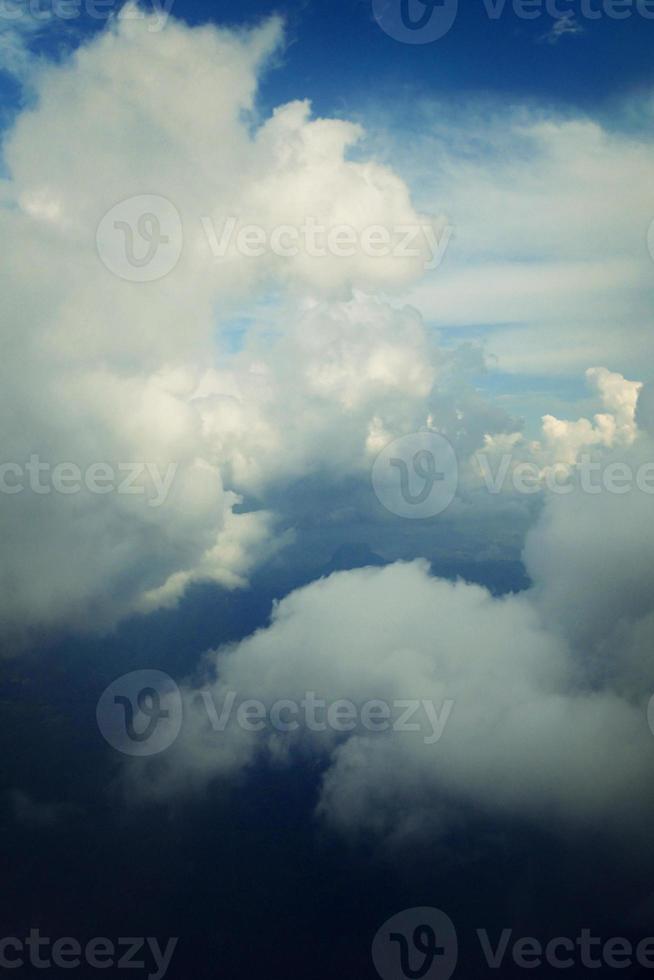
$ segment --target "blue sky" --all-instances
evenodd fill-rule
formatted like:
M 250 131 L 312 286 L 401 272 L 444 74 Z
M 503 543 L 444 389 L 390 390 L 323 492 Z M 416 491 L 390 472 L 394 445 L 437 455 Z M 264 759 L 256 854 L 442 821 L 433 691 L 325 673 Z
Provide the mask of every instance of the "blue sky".
M 460 3 L 452 28 L 439 40 L 423 44 L 402 44 L 382 30 L 370 2 L 302 2 L 274 4 L 246 0 L 237 7 L 223 0 L 210 6 L 188 0 L 175 0 L 170 13 L 191 25 L 209 22 L 248 27 L 278 13 L 285 22 L 285 42 L 260 80 L 257 105 L 263 118 L 278 105 L 297 98 L 310 99 L 315 113 L 362 122 L 374 151 L 393 166 L 410 182 L 414 199 L 429 210 L 441 208 L 447 213 L 449 200 L 439 193 L 438 171 L 429 140 L 433 118 L 440 118 L 439 149 L 450 139 L 454 121 L 473 112 L 467 132 L 466 158 L 475 157 L 491 167 L 491 153 L 506 154 L 506 147 L 494 148 L 482 126 L 499 111 L 558 120 L 592 118 L 608 130 L 645 135 L 650 128 L 649 95 L 653 72 L 651 56 L 654 20 L 645 18 L 638 3 L 624 5 L 629 16 L 618 20 L 608 3 L 535 4 L 535 18 L 521 17 L 515 4 Z M 103 24 L 85 14 L 81 3 L 81 16 L 70 21 L 54 20 L 27 39 L 33 50 L 47 57 L 61 58 Z M 6 75 L 0 77 L 4 117 L 9 120 L 30 95 Z M 505 322 L 491 318 L 487 324 L 471 323 L 468 340 L 490 337 Z M 583 398 L 584 384 L 577 371 L 575 398 Z M 585 16 L 586 9 L 603 11 L 595 20 Z M 556 39 L 556 23 L 569 25 Z M 491 139 L 495 140 L 503 122 L 500 116 Z M 511 392 L 522 385 L 507 378 Z M 449 337 L 451 324 L 440 325 Z M 532 258 L 538 252 L 536 231 Z M 629 371 L 631 364 L 614 365 Z
M 286 8 L 294 43 L 286 55 L 287 70 L 315 101 L 320 110 L 349 109 L 348 100 L 374 99 L 407 102 L 429 95 L 440 98 L 492 91 L 508 98 L 534 99 L 556 106 L 579 106 L 589 109 L 601 107 L 619 91 L 624 92 L 647 85 L 652 79 L 651 49 L 653 21 L 645 21 L 635 13 L 629 20 L 579 21 L 584 29 L 582 34 L 564 36 L 554 45 L 539 40 L 551 30 L 553 22 L 545 10 L 536 21 L 519 20 L 509 3 L 498 20 L 490 20 L 482 3 L 460 3 L 456 23 L 445 37 L 429 45 L 403 45 L 381 33 L 367 3 L 338 2 Z M 265 5 L 244 4 L 244 14 L 270 11 Z M 279 92 L 284 92 L 282 71 Z
M 531 19 L 520 18 L 508 0 L 497 17 L 490 17 L 483 2 L 460 3 L 455 23 L 445 37 L 426 45 L 404 45 L 385 35 L 375 20 L 369 3 L 364 0 L 336 0 L 330 3 L 304 1 L 284 4 L 246 0 L 237 7 L 223 0 L 211 4 L 175 0 L 170 12 L 194 25 L 208 21 L 234 25 L 250 24 L 277 12 L 287 22 L 289 43 L 280 66 L 271 76 L 263 90 L 273 103 L 303 95 L 312 99 L 319 112 L 350 112 L 369 99 L 409 102 L 430 95 L 441 98 L 492 92 L 507 98 L 532 99 L 556 107 L 580 107 L 590 111 L 605 110 L 618 95 L 645 89 L 652 80 L 651 50 L 654 21 L 643 18 L 635 4 L 616 9 L 630 15 L 622 20 L 604 14 L 595 20 L 583 17 L 581 3 L 554 4 L 554 10 L 573 13 L 580 32 L 564 34 L 555 44 L 545 40 L 556 21 L 544 3 L 532 9 L 540 15 Z M 95 29 L 98 23 L 86 15 L 74 21 L 75 33 L 84 34 Z M 591 10 L 602 10 L 601 0 L 589 0 Z
M 600 109 L 619 94 L 646 88 L 652 79 L 651 49 L 654 21 L 643 18 L 634 4 L 619 9 L 631 16 L 617 20 L 605 14 L 594 21 L 583 17 L 580 3 L 559 4 L 557 10 L 573 12 L 581 33 L 563 35 L 555 44 L 544 41 L 556 21 L 543 4 L 532 9 L 540 15 L 530 20 L 519 17 L 510 0 L 493 19 L 482 2 L 460 3 L 455 23 L 446 36 L 431 44 L 407 45 L 395 42 L 380 30 L 368 2 L 340 0 L 330 3 L 305 2 L 281 4 L 246 0 L 237 7 L 223 0 L 212 4 L 176 0 L 170 12 L 192 24 L 212 21 L 229 25 L 249 24 L 275 13 L 283 15 L 288 26 L 289 43 L 283 64 L 270 81 L 271 99 L 295 98 L 300 90 L 314 101 L 319 111 L 348 110 L 365 98 L 396 99 L 491 92 L 527 99 L 532 98 L 554 105 Z M 78 31 L 92 30 L 96 24 L 87 16 L 74 23 Z M 592 0 L 591 10 L 602 10 L 600 0 Z

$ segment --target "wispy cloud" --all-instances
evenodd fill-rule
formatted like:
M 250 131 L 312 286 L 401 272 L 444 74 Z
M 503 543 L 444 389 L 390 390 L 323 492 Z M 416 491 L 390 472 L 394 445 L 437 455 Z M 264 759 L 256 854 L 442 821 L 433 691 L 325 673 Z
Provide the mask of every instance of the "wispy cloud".
M 564 35 L 575 35 L 584 33 L 584 28 L 576 21 L 574 12 L 569 11 L 555 19 L 553 25 L 550 30 L 539 38 L 540 41 L 553 45 L 557 43 Z

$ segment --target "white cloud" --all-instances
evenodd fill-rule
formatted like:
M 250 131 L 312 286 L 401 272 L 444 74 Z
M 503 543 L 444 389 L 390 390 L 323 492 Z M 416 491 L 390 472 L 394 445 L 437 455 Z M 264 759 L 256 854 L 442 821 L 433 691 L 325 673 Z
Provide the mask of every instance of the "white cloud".
M 547 414 L 543 419 L 543 430 L 545 449 L 554 459 L 564 464 L 575 464 L 582 450 L 596 445 L 611 447 L 618 445 L 629 445 L 635 440 L 637 429 L 635 419 L 636 406 L 641 383 L 626 381 L 620 374 L 610 372 L 604 368 L 593 368 L 586 372 L 587 378 L 598 390 L 606 408 L 613 410 L 594 415 L 594 424 L 585 419 L 570 423 Z
M 251 734 L 232 721 L 224 731 L 212 731 L 205 704 L 187 689 L 184 730 L 175 746 L 147 769 L 133 768 L 132 791 L 139 795 L 165 796 L 218 777 L 231 778 L 258 759 L 295 761 L 306 753 L 321 760 L 325 773 L 317 811 L 346 834 L 369 828 L 393 839 L 422 831 L 447 830 L 471 806 L 491 814 L 512 812 L 563 830 L 593 823 L 613 833 L 624 833 L 625 826 L 647 833 L 651 803 L 652 737 L 645 720 L 646 689 L 637 692 L 598 678 L 583 651 L 541 617 L 541 602 L 531 594 L 494 599 L 480 587 L 431 579 L 424 563 L 416 562 L 336 574 L 293 593 L 275 608 L 269 628 L 220 653 L 215 662 L 218 679 L 210 689 L 219 713 L 230 690 L 241 699 L 258 698 L 269 707 L 281 698 L 300 703 L 309 690 L 328 704 L 345 697 L 359 706 L 369 700 L 430 699 L 439 715 L 448 699 L 455 702 L 441 737 L 434 745 L 425 739 L 426 726 L 412 733 L 356 731 L 349 735 L 300 729 L 287 735 L 269 729 Z M 568 582 L 567 609 L 575 602 Z
M 489 435 L 499 447 L 520 448 L 507 413 L 485 402 L 469 381 L 484 365 L 478 351 L 439 349 L 416 306 L 439 326 L 507 324 L 492 341 L 506 370 L 567 371 L 623 349 L 614 371 L 593 370 L 605 411 L 573 423 L 547 417 L 543 442 L 533 452 L 564 456 L 570 466 L 587 445 L 638 463 L 652 454 L 651 438 L 634 428 L 637 383 L 625 380 L 623 360 L 652 364 L 643 341 L 652 268 L 644 237 L 653 210 L 651 142 L 614 133 L 590 120 L 544 120 L 526 112 L 494 117 L 483 130 L 489 157 L 466 154 L 465 125 L 445 127 L 423 143 L 415 168 L 434 168 L 424 211 L 439 213 L 444 200 L 458 235 L 443 267 L 420 286 L 425 257 L 272 255 L 253 260 L 233 249 L 217 263 L 202 217 L 217 227 L 230 214 L 267 230 L 313 218 L 327 226 L 420 225 L 433 220 L 412 205 L 407 187 L 391 169 L 352 151 L 360 129 L 342 120 L 313 119 L 305 101 L 291 102 L 262 122 L 255 109 L 256 79 L 281 44 L 278 20 L 239 33 L 171 24 L 156 35 L 146 22 L 122 18 L 63 64 L 38 73 L 36 106 L 21 113 L 3 145 L 10 178 L 2 185 L 0 231 L 11 246 L 0 259 L 5 350 L 0 370 L 0 439 L 4 461 L 24 462 L 34 452 L 54 463 L 148 463 L 176 476 L 161 508 L 131 494 L 4 494 L 0 499 L 0 614 L 7 633 L 54 626 L 105 627 L 129 611 L 173 604 L 194 580 L 241 586 L 254 566 L 281 545 L 266 497 L 310 476 L 365 478 L 372 457 L 386 439 L 430 425 L 447 433 L 465 460 Z M 641 826 L 651 799 L 651 737 L 644 723 L 652 633 L 651 495 L 548 497 L 543 516 L 529 537 L 525 557 L 535 585 L 526 595 L 494 599 L 481 588 L 432 580 L 421 562 L 337 574 L 291 594 L 276 608 L 271 626 L 220 655 L 217 695 L 229 687 L 267 699 L 317 690 L 329 697 L 453 699 L 455 710 L 438 745 L 360 733 L 341 742 L 328 733 L 302 747 L 319 753 L 327 766 L 319 810 L 338 826 L 406 834 L 435 819 L 445 825 L 461 803 L 563 823 Z M 119 202 L 137 195 L 162 195 L 181 215 L 184 242 L 179 261 L 165 279 L 133 283 L 112 275 L 95 252 L 96 229 L 104 214 Z M 217 739 L 189 703 L 189 725 L 149 787 L 154 792 L 239 771 L 264 750 L 283 758 L 284 740 L 261 741 L 238 729 Z M 237 353 L 226 355 L 221 340 L 245 303 L 264 312 Z M 238 494 L 261 499 L 261 509 L 240 514 Z M 398 309 L 384 293 L 414 301 Z
M 540 375 L 579 374 L 591 363 L 607 364 L 627 375 L 651 370 L 651 294 L 654 266 L 647 247 L 647 230 L 654 214 L 654 194 L 649 176 L 654 168 L 654 144 L 651 138 L 652 103 L 650 96 L 632 97 L 601 121 L 570 112 L 558 114 L 521 103 L 513 106 L 456 102 L 455 106 L 422 102 L 409 120 L 393 118 L 384 131 L 384 141 L 394 149 L 387 154 L 418 192 L 421 208 L 446 211 L 455 233 L 442 266 L 409 289 L 407 297 L 435 326 L 459 329 L 493 327 L 487 343 L 504 372 Z
M 576 35 L 584 33 L 584 28 L 577 22 L 574 11 L 569 11 L 556 17 L 552 27 L 540 40 L 544 41 L 550 44 L 555 44 L 563 37 L 569 35 Z
M 305 753 L 320 760 L 324 773 L 317 813 L 346 834 L 370 829 L 391 839 L 448 829 L 468 811 L 519 815 L 561 832 L 593 826 L 617 840 L 627 838 L 640 846 L 648 839 L 652 808 L 653 735 L 647 725 L 647 704 L 654 690 L 651 650 L 654 639 L 654 596 L 651 555 L 654 544 L 654 495 L 634 486 L 627 495 L 607 492 L 588 493 L 578 486 L 568 495 L 548 495 L 542 515 L 527 538 L 525 561 L 534 585 L 526 592 L 497 599 L 480 587 L 434 579 L 423 561 L 338 573 L 292 593 L 274 608 L 269 627 L 207 658 L 205 681 L 219 710 L 230 690 L 268 705 L 287 697 L 298 704 L 309 690 L 329 704 L 344 697 L 359 705 L 368 700 L 430 699 L 439 714 L 448 700 L 455 706 L 437 743 L 424 739 L 425 729 L 412 733 L 299 729 L 283 736 L 279 731 L 249 732 L 233 722 L 223 731 L 213 731 L 196 684 L 185 688 L 186 720 L 179 743 L 153 765 L 131 771 L 133 792 L 165 797 L 217 777 L 230 778 L 259 759 L 293 762 Z M 620 460 L 632 467 L 654 460 L 653 433 L 633 428 L 637 385 L 599 369 L 590 376 L 615 414 L 610 439 L 602 440 L 605 463 Z
M 643 384 L 626 379 L 620 374 L 601 367 L 586 370 L 586 381 L 596 392 L 605 411 L 595 413 L 592 420 L 585 417 L 572 421 L 561 419 L 549 414 L 542 416 L 542 439 L 530 441 L 519 432 L 485 435 L 481 457 L 475 456 L 472 462 L 473 472 L 478 471 L 483 483 L 486 478 L 484 474 L 493 459 L 498 468 L 503 465 L 501 460 L 509 458 L 509 472 L 526 462 L 533 464 L 541 481 L 556 472 L 562 477 L 573 474 L 577 465 L 592 454 L 609 449 L 618 449 L 631 446 L 637 438 L 638 430 L 636 419 L 637 403 Z M 510 490 L 510 484 L 505 480 L 501 489 Z
M 1 422 L 3 461 L 23 466 L 34 452 L 53 466 L 68 460 L 85 469 L 96 463 L 145 464 L 176 473 L 169 496 L 158 510 L 133 495 L 3 494 L 0 500 L 3 545 L 1 611 L 5 629 L 14 634 L 48 625 L 103 628 L 130 610 L 175 601 L 190 581 L 209 579 L 231 587 L 243 585 L 251 568 L 277 547 L 272 513 L 233 514 L 234 495 L 223 496 L 223 485 L 250 492 L 279 477 L 290 478 L 323 464 L 361 469 L 369 423 L 382 404 L 397 402 L 403 424 L 417 416 L 434 379 L 432 357 L 420 319 L 361 299 L 329 305 L 356 289 L 404 284 L 421 271 L 424 257 L 378 259 L 358 251 L 352 258 L 266 255 L 256 260 L 233 251 L 217 263 L 201 219 L 210 218 L 216 228 L 229 214 L 269 229 L 311 218 L 326 225 L 415 224 L 426 220 L 413 209 L 406 186 L 389 169 L 370 161 L 351 162 L 345 155 L 360 129 L 341 120 L 313 119 L 307 102 L 291 102 L 260 123 L 253 107 L 258 75 L 282 42 L 280 23 L 274 18 L 250 31 L 231 32 L 210 27 L 190 29 L 172 21 L 160 34 L 149 31 L 150 20 L 122 17 L 60 65 L 44 65 L 36 78 L 36 104 L 19 115 L 3 146 L 10 178 L 4 183 L 0 216 L 3 238 L 13 244 L 2 256 L 5 351 L 2 366 Z M 152 282 L 129 282 L 109 272 L 95 250 L 96 229 L 104 213 L 122 199 L 155 194 L 170 200 L 181 216 L 184 240 L 179 262 L 165 278 Z M 272 350 L 262 343 L 256 361 L 235 363 L 221 353 L 220 336 L 240 302 L 265 300 L 271 290 L 282 296 L 284 338 Z M 343 446 L 341 419 L 345 413 L 352 425 Z

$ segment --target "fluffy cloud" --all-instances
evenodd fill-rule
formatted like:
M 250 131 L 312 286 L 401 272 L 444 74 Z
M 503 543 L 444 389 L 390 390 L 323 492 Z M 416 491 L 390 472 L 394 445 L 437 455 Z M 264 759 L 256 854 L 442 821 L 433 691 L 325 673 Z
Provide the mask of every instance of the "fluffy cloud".
M 358 232 L 370 226 L 422 226 L 431 220 L 413 210 L 407 188 L 391 170 L 372 161 L 349 161 L 348 148 L 360 137 L 359 127 L 339 120 L 313 119 L 305 101 L 283 106 L 261 123 L 253 108 L 258 76 L 281 43 L 280 23 L 273 18 L 254 30 L 235 32 L 170 23 L 164 32 L 151 31 L 149 19 L 133 19 L 128 11 L 61 64 L 34 64 L 36 98 L 5 137 L 4 155 L 9 177 L 2 185 L 2 237 L 13 244 L 2 256 L 4 349 L 0 408 L 4 487 L 25 489 L 0 497 L 2 616 L 5 635 L 46 626 L 105 627 L 127 612 L 175 601 L 189 582 L 207 578 L 229 586 L 243 585 L 251 568 L 283 543 L 275 539 L 273 514 L 236 512 L 237 492 L 253 492 L 280 477 L 289 478 L 319 465 L 361 469 L 367 435 L 380 411 L 411 425 L 434 382 L 433 354 L 418 316 L 352 297 L 352 291 L 407 284 L 424 266 L 425 255 L 377 257 L 359 249 L 351 256 L 280 255 L 269 249 L 255 260 L 232 243 L 217 257 L 214 238 L 231 215 L 240 229 L 254 222 L 268 234 L 281 224 L 297 226 L 309 219 L 328 228 L 347 223 Z M 96 231 L 105 213 L 122 201 L 144 195 L 169 201 L 181 219 L 180 259 L 165 278 L 136 283 L 111 273 L 96 250 Z M 269 312 L 266 329 L 274 331 L 284 318 L 280 343 L 262 344 L 248 362 L 227 357 L 222 342 L 241 303 L 267 305 L 272 292 L 279 298 L 276 313 Z M 50 468 L 69 463 L 84 475 L 80 493 L 40 492 L 20 479 L 34 454 Z M 90 492 L 85 478 L 95 466 L 142 467 L 129 492 Z M 152 507 L 152 475 L 167 481 L 165 498 Z M 346 444 L 339 445 L 343 416 L 353 422 Z
M 330 729 L 317 733 L 301 725 L 297 732 L 283 734 L 270 728 L 252 734 L 231 720 L 225 730 L 214 731 L 205 704 L 191 687 L 186 693 L 185 722 L 181 737 L 165 756 L 133 771 L 135 792 L 166 796 L 218 776 L 230 778 L 259 759 L 293 762 L 307 754 L 321 760 L 325 771 L 318 809 L 324 818 L 347 833 L 368 828 L 392 837 L 449 828 L 471 806 L 490 813 L 509 812 L 564 828 L 595 821 L 615 832 L 624 830 L 624 821 L 646 817 L 651 806 L 652 736 L 647 727 L 643 694 L 627 693 L 601 682 L 566 638 L 546 626 L 532 595 L 494 599 L 481 587 L 432 579 L 422 562 L 336 574 L 290 595 L 276 607 L 269 627 L 219 655 L 213 665 L 219 678 L 207 689 L 219 714 L 231 690 L 241 699 L 257 698 L 270 708 L 277 700 L 290 699 L 298 705 L 310 691 L 329 705 L 345 697 L 360 706 L 374 698 L 390 705 L 427 698 L 441 717 L 448 700 L 454 703 L 437 744 L 429 742 L 433 730 L 421 715 L 419 732 L 356 730 L 346 736 Z
M 313 119 L 305 101 L 290 102 L 262 121 L 256 111 L 256 79 L 280 47 L 281 29 L 276 19 L 241 33 L 170 23 L 164 32 L 148 31 L 148 22 L 124 16 L 61 65 L 42 65 L 35 74 L 36 100 L 5 137 L 0 227 L 11 246 L 0 259 L 5 350 L 0 369 L 0 438 L 10 491 L 33 460 L 73 465 L 88 481 L 79 493 L 28 488 L 0 497 L 0 614 L 5 635 L 51 626 L 106 627 L 128 612 L 173 604 L 195 580 L 241 587 L 253 567 L 283 545 L 269 501 L 304 479 L 364 481 L 375 453 L 394 436 L 425 428 L 446 433 L 465 462 L 484 442 L 572 467 L 587 447 L 634 466 L 651 458 L 650 418 L 652 397 L 622 375 L 598 367 L 590 373 L 605 410 L 571 423 L 546 415 L 542 441 L 525 447 L 515 421 L 481 397 L 472 380 L 485 366 L 477 350 L 439 348 L 416 306 L 440 327 L 517 323 L 494 334 L 503 368 L 545 371 L 602 362 L 613 349 L 598 325 L 626 323 L 624 360 L 640 360 L 650 273 L 642 215 L 654 212 L 650 191 L 651 147 L 585 120 L 510 119 L 484 128 L 496 169 L 470 155 L 460 127 L 435 132 L 416 166 L 434 165 L 440 188 L 428 183 L 420 212 L 396 172 L 354 150 L 360 127 L 337 119 Z M 193 684 L 186 689 L 187 720 L 176 746 L 137 779 L 153 794 L 237 773 L 263 755 L 292 762 L 295 751 L 318 754 L 325 771 L 318 810 L 337 827 L 403 835 L 450 822 L 465 805 L 561 823 L 643 827 L 651 802 L 651 740 L 644 707 L 652 682 L 651 494 L 587 494 L 576 487 L 570 495 L 548 497 L 524 552 L 533 588 L 498 600 L 479 587 L 436 581 L 421 561 L 334 575 L 293 593 L 276 607 L 269 627 L 209 659 L 209 679 L 217 703 L 232 689 L 267 702 L 317 691 L 323 699 L 422 699 L 455 706 L 436 744 L 414 734 L 308 732 L 263 738 L 238 727 L 212 732 Z M 179 217 L 178 256 L 165 277 L 147 283 L 112 274 L 95 234 L 106 213 L 127 199 L 167 200 Z M 372 227 L 422 231 L 416 255 L 316 254 L 306 242 L 290 255 L 270 248 L 254 259 L 239 244 L 238 232 L 254 224 L 267 240 L 282 226 L 298 229 L 308 222 L 333 228 L 347 224 L 358 238 Z M 459 237 L 439 277 L 414 286 L 429 262 L 436 200 L 446 200 Z M 98 464 L 118 473 L 138 464 L 124 493 L 97 490 Z M 245 306 L 250 321 L 241 349 L 229 348 Z M 555 338 L 543 353 L 542 327 Z M 400 307 L 385 294 L 413 299 Z
M 574 484 L 571 494 L 547 496 L 542 516 L 528 536 L 524 560 L 534 583 L 527 592 L 498 599 L 477 586 L 434 579 L 422 561 L 337 573 L 292 593 L 274 608 L 269 626 L 234 646 L 207 656 L 200 699 L 198 681 L 185 689 L 185 721 L 179 741 L 163 756 L 133 770 L 135 792 L 165 797 L 217 777 L 229 778 L 260 760 L 292 763 L 308 754 L 324 767 L 318 814 L 347 834 L 369 829 L 392 839 L 447 830 L 470 810 L 514 814 L 563 830 L 594 825 L 617 838 L 628 830 L 640 843 L 647 839 L 653 804 L 654 739 L 647 723 L 647 703 L 654 690 L 651 650 L 654 634 L 652 563 L 654 495 L 632 486 L 629 493 L 587 493 Z M 269 724 L 254 733 L 232 718 L 222 729 L 212 725 L 206 696 L 220 713 L 232 693 L 241 699 L 257 698 L 268 707 L 286 698 L 299 705 L 311 691 L 328 705 L 345 697 L 358 705 L 377 698 L 389 705 L 428 699 L 444 723 L 438 740 L 423 716 L 418 732 L 371 731 L 359 723 L 346 732 L 304 724 L 284 734 Z M 618 457 L 633 469 L 654 458 L 652 433 L 633 429 L 634 388 L 607 373 L 593 374 L 629 434 L 604 451 L 607 466 Z
M 224 369 L 206 372 L 195 393 L 195 400 L 219 461 L 227 468 L 236 488 L 245 492 L 260 492 L 267 482 L 294 479 L 325 468 L 333 478 L 349 472 L 363 472 L 370 460 L 368 445 L 375 429 L 410 432 L 426 423 L 431 394 L 445 372 L 446 359 L 430 337 L 419 315 L 411 309 L 397 311 L 387 303 L 359 294 L 349 301 L 311 303 L 295 321 L 288 320 L 274 340 L 253 338 L 242 353 L 231 359 Z
M 636 412 L 639 394 L 643 387 L 642 383 L 628 380 L 618 373 L 598 367 L 586 370 L 586 380 L 598 396 L 604 411 L 595 413 L 592 420 L 585 417 L 572 421 L 558 418 L 548 413 L 542 419 L 542 436 L 540 440 L 529 440 L 521 432 L 501 433 L 497 435 L 485 434 L 483 451 L 471 459 L 473 474 L 471 480 L 486 484 L 502 475 L 502 490 L 511 491 L 511 482 L 505 478 L 527 464 L 533 467 L 537 484 L 544 485 L 547 480 L 556 482 L 574 475 L 577 466 L 594 455 L 601 457 L 605 450 L 627 448 L 635 442 L 638 434 Z M 496 469 L 496 476 L 492 474 L 492 462 Z
M 282 44 L 281 25 L 275 18 L 248 32 L 186 27 L 171 20 L 162 32 L 129 9 L 61 64 L 33 63 L 34 99 L 6 135 L 3 151 L 9 178 L 2 183 L 0 225 L 12 246 L 2 257 L 5 352 L 1 368 L 3 461 L 24 467 L 33 454 L 52 465 L 71 462 L 85 474 L 98 464 L 142 467 L 134 493 L 2 494 L 0 512 L 3 547 L 1 615 L 6 633 L 53 625 L 104 628 L 127 612 L 175 602 L 190 582 L 207 579 L 234 587 L 287 540 L 276 533 L 276 514 L 283 488 L 315 476 L 334 486 L 347 477 L 366 483 L 371 461 L 384 444 L 399 435 L 427 427 L 447 434 L 463 462 L 490 437 L 513 438 L 518 423 L 475 391 L 474 376 L 486 370 L 482 356 L 471 348 L 441 349 L 415 307 L 389 301 L 423 276 L 442 226 L 432 216 L 446 199 L 472 253 L 499 261 L 511 243 L 533 259 L 557 251 L 563 211 L 566 216 L 566 277 L 578 284 L 578 262 L 593 262 L 606 283 L 606 253 L 585 227 L 590 192 L 573 208 L 581 177 L 573 182 L 568 153 L 584 138 L 601 164 L 579 166 L 596 203 L 612 208 L 610 237 L 623 257 L 636 208 L 644 204 L 635 188 L 649 158 L 647 145 L 622 146 L 593 123 L 530 123 L 495 147 L 497 154 L 520 137 L 532 150 L 529 179 L 517 159 L 510 173 L 484 174 L 476 162 L 455 168 L 441 150 L 435 154 L 443 192 L 423 194 L 425 213 L 413 207 L 407 186 L 389 167 L 352 150 L 363 134 L 359 126 L 337 119 L 314 119 L 306 101 L 291 102 L 261 121 L 256 108 L 257 80 Z M 179 258 L 164 278 L 139 283 L 112 274 L 96 249 L 96 232 L 105 215 L 121 202 L 157 195 L 179 214 Z M 416 255 L 374 254 L 359 246 L 347 258 L 332 249 L 318 256 L 306 236 L 292 255 L 267 247 L 257 258 L 245 253 L 238 235 L 254 224 L 266 240 L 282 227 L 300 229 L 308 223 L 333 229 L 347 225 L 358 238 L 368 229 L 419 231 Z M 635 389 L 593 424 L 546 421 L 543 453 L 557 454 L 562 448 L 623 438 Z M 473 269 L 476 288 L 448 297 L 456 267 L 442 279 L 437 296 L 439 323 L 457 324 L 484 281 Z M 618 153 L 628 177 L 627 213 L 621 213 L 607 189 Z M 553 215 L 546 182 L 563 169 L 564 199 Z M 615 281 L 631 282 L 630 259 L 613 256 Z M 524 208 L 544 222 L 537 240 L 522 228 Z M 230 337 L 246 311 L 247 325 L 242 350 L 230 350 Z M 433 317 L 432 293 L 412 294 Z M 167 491 L 153 507 L 153 476 Z M 499 222 L 494 208 L 500 197 L 507 212 Z
M 564 464 L 574 464 L 582 450 L 597 445 L 608 447 L 631 444 L 636 436 L 635 416 L 638 393 L 642 386 L 639 382 L 630 382 L 619 374 L 610 372 L 604 368 L 591 368 L 586 373 L 586 377 L 598 391 L 606 408 L 611 411 L 595 414 L 594 425 L 584 418 L 572 423 L 560 420 L 548 414 L 543 418 L 543 431 L 546 449 L 556 460 Z

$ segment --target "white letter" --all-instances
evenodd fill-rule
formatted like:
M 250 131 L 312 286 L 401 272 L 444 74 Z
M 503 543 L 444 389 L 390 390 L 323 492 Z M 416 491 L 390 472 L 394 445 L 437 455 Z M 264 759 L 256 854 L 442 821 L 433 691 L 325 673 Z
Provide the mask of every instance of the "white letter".
M 454 704 L 454 700 L 448 699 L 443 702 L 441 710 L 440 717 L 436 712 L 434 705 L 432 701 L 423 700 L 422 703 L 426 714 L 432 725 L 432 735 L 428 737 L 424 736 L 424 744 L 434 744 L 440 739 L 451 714 Z
M 507 453 L 502 455 L 498 469 L 497 476 L 494 478 L 488 461 L 488 455 L 484 453 L 478 453 L 474 455 L 480 467 L 481 473 L 487 490 L 492 494 L 499 494 L 502 490 L 511 461 L 511 455 Z
M 200 693 L 206 708 L 208 716 L 214 731 L 224 731 L 230 717 L 234 702 L 236 698 L 236 692 L 232 691 L 228 691 L 223 703 L 220 716 L 218 716 L 211 692 L 203 689 Z
M 509 928 L 503 930 L 496 950 L 494 952 L 488 940 L 488 934 L 486 930 L 476 930 L 482 947 L 487 964 L 492 968 L 498 968 L 503 961 L 512 932 Z
M 201 220 L 212 254 L 214 258 L 223 258 L 226 253 L 232 237 L 234 229 L 237 223 L 237 218 L 230 216 L 226 221 L 222 232 L 220 241 L 217 239 L 211 218 L 204 216 Z
M 22 474 L 22 469 L 18 463 L 7 462 L 0 465 L 0 492 L 8 494 L 14 494 L 23 490 L 25 486 L 21 483 L 17 483 L 12 485 L 8 485 L 5 480 L 5 474 L 11 472 L 19 479 Z
M 443 230 L 439 239 L 437 239 L 432 226 L 425 225 L 422 229 L 431 252 L 431 260 L 425 264 L 424 269 L 429 270 L 437 268 L 441 263 L 454 231 L 453 227 L 448 225 Z
M 170 964 L 171 959 L 178 941 L 178 937 L 174 937 L 169 939 L 163 955 L 159 946 L 158 940 L 153 938 L 148 938 L 147 943 L 152 951 L 157 969 L 157 973 L 149 974 L 149 980 L 161 980 L 165 975 Z
M 162 481 L 160 475 L 158 467 L 146 462 L 146 467 L 151 477 L 158 495 L 157 497 L 148 501 L 149 507 L 157 507 L 164 503 L 167 497 L 178 468 L 178 463 L 170 463 L 167 468 L 165 476 Z

